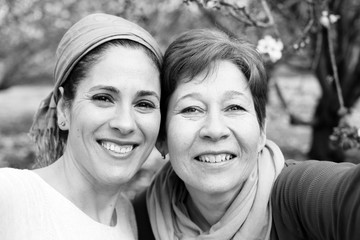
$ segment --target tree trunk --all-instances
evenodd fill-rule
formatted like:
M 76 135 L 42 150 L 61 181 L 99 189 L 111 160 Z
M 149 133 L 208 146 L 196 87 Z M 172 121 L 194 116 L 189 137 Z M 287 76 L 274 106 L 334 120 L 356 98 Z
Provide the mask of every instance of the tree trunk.
M 340 120 L 338 115 L 334 108 L 337 104 L 333 104 L 330 102 L 334 102 L 333 98 L 328 98 L 323 95 L 319 101 L 315 113 L 315 119 L 314 124 L 312 128 L 312 141 L 310 150 L 308 156 L 310 159 L 325 160 L 329 161 L 340 162 L 344 161 L 344 153 L 339 149 L 331 145 L 330 139 L 329 138 L 333 131 L 333 128 L 337 126 Z
M 331 145 L 329 138 L 333 131 L 334 127 L 338 126 L 341 117 L 338 113 L 340 106 L 334 82 L 328 80 L 334 75 L 330 60 L 329 49 L 327 38 L 328 32 L 324 27 L 322 31 L 312 37 L 313 42 L 321 41 L 322 45 L 318 64 L 316 68 L 316 75 L 319 81 L 322 91 L 322 96 L 318 103 L 314 116 L 315 121 L 313 127 L 311 148 L 308 154 L 309 158 L 323 160 L 328 160 L 338 162 L 345 161 L 344 153 L 341 149 Z M 348 7 L 351 1 L 337 1 L 333 0 L 330 11 L 341 16 L 340 20 L 334 26 L 333 32 L 334 51 L 336 58 L 336 64 L 340 81 L 345 108 L 350 109 L 360 97 L 360 35 L 356 24 L 360 10 L 360 5 L 357 5 L 357 9 L 354 7 L 350 15 Z

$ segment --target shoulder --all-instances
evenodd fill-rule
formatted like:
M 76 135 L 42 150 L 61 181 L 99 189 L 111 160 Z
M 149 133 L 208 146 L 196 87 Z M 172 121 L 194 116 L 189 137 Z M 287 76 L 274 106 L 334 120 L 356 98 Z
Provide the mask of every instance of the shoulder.
M 44 187 L 41 182 L 40 177 L 35 173 L 31 171 L 26 169 L 0 168 L 0 200 L 1 202 L 5 201 L 9 202 L 13 201 L 15 202 L 23 200 L 25 197 L 29 198 L 29 196 L 38 196 L 42 191 Z
M 351 184 L 351 182 L 357 182 L 356 179 L 359 178 L 360 174 L 355 172 L 360 172 L 360 166 L 350 163 L 337 163 L 326 161 L 309 160 L 303 161 L 287 160 L 283 169 L 276 180 L 272 193 L 273 204 L 283 202 L 281 199 L 289 199 L 288 203 L 294 203 L 295 201 L 299 201 L 304 204 L 308 204 L 308 200 L 324 196 L 324 194 L 329 194 L 326 196 L 334 196 L 345 190 L 340 186 Z
M 0 168 L 0 179 L 6 181 L 7 179 L 13 181 L 21 181 L 25 179 L 26 179 L 27 182 L 30 179 L 35 179 L 37 178 L 36 174 L 32 171 L 27 169 L 6 168 Z
M 275 182 L 274 186 L 273 195 L 282 193 L 291 194 L 294 198 L 297 194 L 298 197 L 311 193 L 316 193 L 319 188 L 327 187 L 327 191 L 338 187 L 338 185 L 344 182 L 354 181 L 354 177 L 359 176 L 353 171 L 360 171 L 360 168 L 351 163 L 337 163 L 326 161 L 309 160 L 305 161 L 301 161 L 287 160 L 285 166 Z
M 0 212 L 4 213 L 10 210 L 15 210 L 14 206 L 17 206 L 16 209 L 21 209 L 25 202 L 29 203 L 31 201 L 29 196 L 34 196 L 33 192 L 37 188 L 36 179 L 36 175 L 29 170 L 22 170 L 10 168 L 1 168 L 0 171 Z
M 302 175 L 302 180 L 305 180 L 304 176 L 318 176 L 324 177 L 329 176 L 340 173 L 350 171 L 355 169 L 356 165 L 351 163 L 338 163 L 327 161 L 310 160 L 302 161 L 290 160 L 285 161 L 285 166 L 279 176 L 279 180 L 284 180 L 290 176 L 296 176 L 301 177 Z
M 272 194 L 273 218 L 277 233 L 283 236 L 296 236 L 296 239 L 329 239 L 334 234 L 341 237 L 335 239 L 357 239 L 350 236 L 359 236 L 359 232 L 356 227 L 360 222 L 360 205 L 358 203 L 360 199 L 360 190 L 359 186 L 360 176 L 360 165 L 356 165 L 351 163 L 337 163 L 326 161 L 307 160 L 302 162 L 290 160 L 286 162 L 284 168 L 276 181 Z M 287 237 L 283 239 L 295 239 Z
M 0 187 L 3 191 L 5 188 L 9 188 L 9 190 L 14 189 L 14 185 L 20 187 L 25 184 L 26 184 L 34 178 L 36 177 L 33 174 L 30 170 L 23 170 L 11 168 L 0 168 Z
M 24 172 L 29 171 L 30 170 L 25 170 L 13 168 L 4 167 L 6 168 L 0 168 L 0 177 L 7 176 L 15 176 L 23 173 Z

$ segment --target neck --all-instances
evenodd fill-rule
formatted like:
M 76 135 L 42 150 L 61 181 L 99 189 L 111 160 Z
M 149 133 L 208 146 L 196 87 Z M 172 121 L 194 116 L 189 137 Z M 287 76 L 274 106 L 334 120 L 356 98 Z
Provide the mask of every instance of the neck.
M 67 159 L 63 156 L 51 165 L 47 167 L 35 170 L 47 183 L 69 200 L 91 218 L 98 222 L 108 225 L 114 225 L 114 212 L 120 191 L 120 186 L 115 187 L 113 186 L 107 186 L 101 185 L 83 173 L 75 166 L 71 160 Z
M 217 223 L 223 217 L 235 198 L 238 194 L 240 190 L 234 191 L 229 191 L 225 193 L 206 193 L 190 187 L 186 186 L 189 193 L 189 198 L 186 202 L 187 206 L 191 208 L 192 203 L 200 213 L 205 219 L 210 227 Z M 189 211 L 191 217 L 193 221 L 195 219 L 191 216 L 193 211 Z M 210 229 L 201 229 L 205 231 Z

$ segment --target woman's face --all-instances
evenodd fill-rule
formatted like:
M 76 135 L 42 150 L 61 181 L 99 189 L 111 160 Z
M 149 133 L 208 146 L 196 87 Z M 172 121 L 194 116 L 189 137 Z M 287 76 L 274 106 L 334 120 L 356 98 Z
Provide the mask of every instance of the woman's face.
M 189 192 L 198 191 L 213 194 L 236 192 L 241 188 L 243 182 L 248 178 L 256 163 L 259 151 L 264 147 L 265 135 L 260 129 L 257 119 L 252 96 L 245 77 L 241 71 L 232 63 L 228 61 L 218 61 L 213 72 L 206 76 L 202 73 L 189 82 L 181 81 L 170 99 L 167 116 L 166 126 L 167 132 L 167 145 L 171 163 L 176 173 L 185 183 Z
M 108 49 L 95 65 L 90 69 L 85 78 L 80 83 L 70 109 L 66 109 L 69 134 L 65 153 L 73 160 L 74 164 L 87 179 L 104 184 L 120 184 L 128 181 L 139 169 L 153 149 L 158 134 L 160 121 L 160 112 L 159 108 L 160 92 L 159 72 L 152 61 L 143 50 L 127 48 L 119 46 Z

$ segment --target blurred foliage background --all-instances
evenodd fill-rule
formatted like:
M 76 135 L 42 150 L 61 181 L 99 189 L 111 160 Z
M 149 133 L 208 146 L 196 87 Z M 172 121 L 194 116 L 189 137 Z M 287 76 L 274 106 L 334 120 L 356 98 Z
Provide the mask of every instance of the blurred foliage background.
M 357 141 L 360 137 L 358 130 L 360 126 L 359 104 L 360 88 L 360 3 L 356 0 L 331 0 L 327 1 L 307 0 L 303 1 L 287 0 L 274 1 L 258 0 L 254 1 L 244 0 L 200 0 L 196 1 L 168 0 L 114 0 L 100 1 L 78 0 L 0 0 L 0 167 L 31 168 L 35 157 L 34 148 L 27 135 L 33 116 L 40 101 L 50 91 L 53 79 L 54 58 L 56 47 L 65 31 L 74 23 L 89 13 L 103 12 L 120 16 L 137 23 L 149 31 L 158 41 L 164 50 L 179 33 L 193 28 L 216 27 L 238 36 L 245 36 L 257 44 L 268 35 L 282 45 L 279 58 L 274 60 L 270 54 L 265 54 L 269 74 L 268 137 L 279 144 L 287 158 L 304 159 L 312 158 L 339 161 L 360 162 L 359 146 Z M 149 165 L 153 170 L 162 163 L 154 153 Z M 340 126 L 340 130 L 335 135 L 335 145 L 329 140 L 334 128 Z M 342 98 L 339 98 L 339 83 L 342 90 Z M 335 63 L 331 56 L 336 56 Z M 351 137 L 346 131 L 351 131 Z

